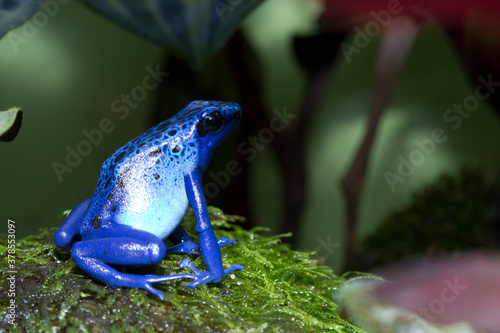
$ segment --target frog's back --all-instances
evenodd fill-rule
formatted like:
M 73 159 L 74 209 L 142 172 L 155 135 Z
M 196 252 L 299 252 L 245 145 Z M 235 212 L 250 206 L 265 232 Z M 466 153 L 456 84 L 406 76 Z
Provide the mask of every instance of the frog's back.
M 150 232 L 163 239 L 178 225 L 188 205 L 184 182 L 184 175 L 198 166 L 198 143 L 193 132 L 196 115 L 203 109 L 192 103 L 175 116 L 153 127 L 141 135 L 132 140 L 119 149 L 104 162 L 101 169 L 97 187 L 83 221 L 81 232 L 83 238 L 87 237 L 107 223 L 119 223 Z

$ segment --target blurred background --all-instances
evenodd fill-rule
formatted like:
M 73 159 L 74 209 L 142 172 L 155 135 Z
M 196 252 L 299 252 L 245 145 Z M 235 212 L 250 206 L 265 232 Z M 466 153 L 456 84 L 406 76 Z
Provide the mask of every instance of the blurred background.
M 101 165 L 115 150 L 163 119 L 168 118 L 192 100 L 217 96 L 217 90 L 231 93 L 248 83 L 249 98 L 237 91 L 233 100 L 242 104 L 244 116 L 239 131 L 218 149 L 204 177 L 205 184 L 217 182 L 213 175 L 222 172 L 231 160 L 242 161 L 250 156 L 239 153 L 238 146 L 253 147 L 248 135 L 259 138 L 252 157 L 244 166 L 245 171 L 230 177 L 231 186 L 224 186 L 208 200 L 229 214 L 246 215 L 249 220 L 248 226 L 267 226 L 274 233 L 287 232 L 287 227 L 281 221 L 286 212 L 295 209 L 284 201 L 284 183 L 290 182 L 277 159 L 276 150 L 288 146 L 287 142 L 271 147 L 276 142 L 261 135 L 270 123 L 251 120 L 250 114 L 265 114 L 271 119 L 278 114 L 298 114 L 311 85 L 310 74 L 299 61 L 295 36 L 307 37 L 319 33 L 319 16 L 324 13 L 324 2 L 300 0 L 267 0 L 254 9 L 242 22 L 240 31 L 206 66 L 205 74 L 197 74 L 181 61 L 169 57 L 164 47 L 129 31 L 77 1 L 61 4 L 58 13 L 39 28 L 26 34 L 22 27 L 12 30 L 0 42 L 0 111 L 19 105 L 24 112 L 23 125 L 15 141 L 0 144 L 1 233 L 7 233 L 7 218 L 16 221 L 16 237 L 23 237 L 37 232 L 38 228 L 59 226 L 64 220 L 57 215 L 93 194 Z M 466 164 L 494 174 L 500 164 L 500 125 L 498 116 L 488 101 L 481 101 L 475 110 L 454 129 L 443 117 L 446 111 L 475 93 L 478 81 L 471 80 L 457 49 L 441 25 L 429 21 L 422 24 L 396 81 L 391 99 L 381 119 L 371 153 L 358 209 L 356 238 L 360 240 L 375 230 L 390 213 L 409 205 L 413 194 L 438 180 L 442 174 L 457 172 Z M 341 184 L 365 133 L 376 64 L 382 37 L 376 33 L 359 51 L 346 56 L 330 38 L 316 52 L 332 55 L 333 60 L 324 78 L 324 92 L 316 98 L 315 111 L 303 136 L 298 138 L 304 145 L 304 157 L 307 189 L 294 243 L 295 248 L 317 251 L 327 264 L 338 270 L 343 269 L 346 244 L 346 206 Z M 437 127 L 446 138 L 407 175 L 391 185 L 387 179 L 388 172 L 397 175 L 402 158 L 407 160 L 420 149 L 415 140 L 428 140 Z M 110 133 L 102 133 L 102 139 L 69 168 L 66 160 L 69 149 L 77 150 L 87 133 L 101 126 L 104 118 Z M 138 93 L 134 88 L 143 85 L 144 78 L 157 68 L 169 73 L 155 89 L 150 90 L 127 106 L 128 112 L 116 112 L 118 106 L 127 105 L 123 96 Z M 225 56 L 241 45 L 249 52 L 247 62 L 255 67 L 224 67 L 230 60 Z M 359 34 L 350 26 L 343 30 L 345 45 L 357 45 Z M 243 101 L 252 100 L 251 93 L 258 95 L 262 102 L 258 108 Z M 249 209 L 233 202 L 237 201 L 247 201 Z M 237 89 L 231 82 L 241 80 Z M 68 167 L 62 173 L 59 163 Z

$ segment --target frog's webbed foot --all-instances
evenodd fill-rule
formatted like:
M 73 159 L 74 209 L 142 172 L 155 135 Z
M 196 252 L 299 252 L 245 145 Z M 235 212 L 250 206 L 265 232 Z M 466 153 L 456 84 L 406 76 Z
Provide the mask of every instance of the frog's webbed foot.
M 232 272 L 236 270 L 245 270 L 244 266 L 236 264 L 223 271 L 223 274 L 219 274 L 215 275 L 208 271 L 207 272 L 203 272 L 197 269 L 193 263 L 187 258 L 180 263 L 179 268 L 190 268 L 193 272 L 193 274 L 185 274 L 190 276 L 189 277 L 194 279 L 194 281 L 188 284 L 183 285 L 185 286 L 193 288 L 201 284 L 204 284 L 214 282 L 214 283 L 219 282 L 227 275 Z
M 167 248 L 167 253 L 186 254 L 190 256 L 198 255 L 201 254 L 200 245 L 190 240 L 183 242 L 171 247 Z
M 194 278 L 192 274 L 183 274 L 163 276 L 151 275 L 143 275 L 143 276 L 127 274 L 122 275 L 129 277 L 129 282 L 125 285 L 118 285 L 121 286 L 135 288 L 141 288 L 146 290 L 160 298 L 162 300 L 166 299 L 165 295 L 160 291 L 152 286 L 152 284 L 157 283 L 174 280 L 186 278 Z
M 217 242 L 219 246 L 219 248 L 221 248 L 227 245 L 232 244 L 238 244 L 238 240 L 236 239 L 228 239 L 227 237 L 223 237 L 218 239 L 217 238 Z
M 184 254 L 191 256 L 200 255 L 201 253 L 200 245 L 190 240 L 188 240 L 171 247 L 167 248 L 167 253 Z M 230 244 L 238 244 L 238 240 L 234 239 L 228 239 L 227 237 L 223 237 L 216 240 L 220 248 Z

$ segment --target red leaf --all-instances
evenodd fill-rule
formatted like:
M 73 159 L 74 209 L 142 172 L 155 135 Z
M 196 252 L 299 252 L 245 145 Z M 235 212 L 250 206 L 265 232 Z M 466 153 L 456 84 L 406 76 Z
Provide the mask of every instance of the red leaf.
M 393 305 L 415 312 L 427 320 L 442 324 L 448 324 L 466 321 L 482 332 L 497 332 L 500 325 L 500 257 L 477 253 L 457 260 L 448 259 L 430 260 L 423 263 L 411 263 L 394 268 L 390 273 L 383 275 L 390 283 L 380 285 L 376 292 L 381 299 Z
M 464 0 L 445 1 L 425 0 L 407 0 L 405 1 L 393 0 L 386 1 L 382 0 L 353 0 L 349 1 L 329 0 L 324 0 L 325 5 L 325 9 L 322 17 L 322 21 L 333 27 L 345 28 L 373 20 L 380 22 L 384 22 L 388 19 L 390 20 L 398 16 L 403 15 L 412 16 L 417 19 L 429 19 L 437 22 L 449 28 L 463 27 L 465 22 L 476 16 L 485 17 L 492 20 L 500 17 L 500 2 L 496 0 L 484 0 L 480 1 Z

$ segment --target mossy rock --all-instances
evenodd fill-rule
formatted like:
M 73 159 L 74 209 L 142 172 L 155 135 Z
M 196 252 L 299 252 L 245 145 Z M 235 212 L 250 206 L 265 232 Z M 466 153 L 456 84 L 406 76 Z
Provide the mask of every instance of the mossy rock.
M 167 297 L 165 301 L 160 301 L 157 297 L 142 289 L 112 288 L 90 277 L 71 260 L 69 254 L 56 248 L 52 241 L 53 230 L 42 230 L 38 235 L 16 240 L 14 257 L 15 263 L 8 262 L 8 240 L 0 240 L 0 266 L 2 273 L 0 287 L 0 331 L 25 332 L 88 332 L 92 331 L 127 332 L 364 332 L 339 316 L 339 308 L 332 300 L 338 286 L 345 282 L 347 278 L 336 276 L 330 268 L 320 265 L 312 256 L 312 252 L 291 251 L 280 239 L 285 235 L 270 237 L 263 235 L 263 227 L 246 231 L 236 224 L 240 218 L 226 215 L 214 208 L 209 208 L 210 216 L 217 237 L 238 238 L 239 244 L 224 247 L 222 253 L 224 268 L 236 263 L 246 266 L 246 271 L 236 271 L 219 283 L 199 286 L 195 290 L 181 285 L 191 280 L 173 281 L 155 284 Z M 168 255 L 160 265 L 126 271 L 141 274 L 156 274 L 163 275 L 190 272 L 178 267 L 185 255 Z M 194 235 L 194 215 L 189 209 L 182 224 L 190 234 Z M 9 306 L 11 299 L 15 299 L 15 325 L 9 323 Z M 15 270 L 15 296 L 11 295 L 9 278 Z M 192 261 L 198 268 L 205 269 L 201 256 Z
M 443 175 L 433 183 L 414 193 L 412 202 L 405 208 L 390 214 L 373 233 L 366 237 L 354 258 L 349 264 L 349 269 L 366 270 L 400 261 L 418 258 L 456 254 L 473 250 L 498 251 L 500 246 L 500 174 L 489 175 L 480 169 L 464 168 L 455 174 L 447 174 Z

